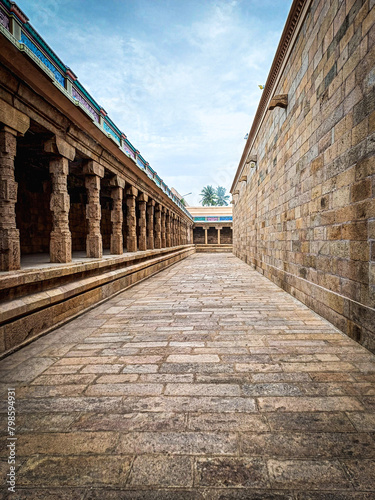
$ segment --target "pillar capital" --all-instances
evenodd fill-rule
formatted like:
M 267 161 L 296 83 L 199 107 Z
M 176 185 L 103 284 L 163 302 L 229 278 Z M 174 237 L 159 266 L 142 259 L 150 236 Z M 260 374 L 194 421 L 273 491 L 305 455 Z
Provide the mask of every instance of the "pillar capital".
M 115 188 L 119 187 L 123 189 L 125 188 L 125 180 L 118 176 L 119 175 L 115 175 L 110 179 L 109 184 L 109 185 L 111 188 Z
M 93 160 L 90 160 L 84 165 L 83 169 L 83 173 L 86 175 L 90 175 L 97 176 L 101 178 L 105 177 L 104 176 L 105 170 L 103 166 L 102 166 L 97 162 Z
M 133 186 L 129 185 L 126 190 L 126 195 L 130 197 L 137 197 L 138 193 L 138 189 Z
M 65 140 L 58 136 L 53 136 L 52 138 L 44 142 L 44 151 L 57 156 L 61 156 L 68 159 L 68 160 L 73 161 L 75 157 L 75 152 L 76 154 L 75 148 L 68 144 Z
M 151 199 L 149 199 L 147 203 L 148 207 L 149 206 L 155 207 L 155 201 Z
M 30 118 L 26 115 L 15 108 L 0 98 L 0 122 L 14 131 L 12 135 L 24 135 L 29 128 L 30 124 Z
M 147 202 L 149 198 L 147 194 L 143 193 L 140 193 L 138 197 L 138 201 L 143 202 Z

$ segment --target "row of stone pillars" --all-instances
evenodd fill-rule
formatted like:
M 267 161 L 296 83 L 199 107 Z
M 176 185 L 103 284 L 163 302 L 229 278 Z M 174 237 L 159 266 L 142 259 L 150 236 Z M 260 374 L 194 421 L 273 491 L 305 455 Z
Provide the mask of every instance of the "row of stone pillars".
M 109 181 L 113 203 L 111 215 L 112 228 L 110 244 L 110 254 L 122 254 L 124 250 L 123 231 L 123 199 L 125 191 L 127 209 L 126 222 L 127 227 L 126 246 L 128 252 L 134 252 L 138 250 L 157 249 L 188 243 L 188 225 L 184 220 L 170 210 L 149 198 L 147 194 L 138 192 L 137 188 L 127 183 L 119 175 L 113 175 Z M 75 149 L 59 137 L 55 137 L 44 143 L 44 152 L 50 155 L 49 166 L 52 188 L 50 207 L 52 215 L 52 231 L 50 237 L 50 262 L 66 263 L 72 260 L 72 240 L 69 224 L 70 198 L 68 188 L 69 161 L 73 161 L 75 157 Z M 19 130 L 4 126 L 0 131 L 0 271 L 6 271 L 20 269 L 20 238 L 16 223 L 17 184 L 15 180 L 14 160 L 16 155 L 17 137 Z M 102 257 L 103 251 L 101 228 L 101 213 L 100 196 L 101 180 L 104 176 L 104 167 L 91 159 L 83 166 L 87 194 L 86 217 L 88 223 L 88 232 L 86 242 L 86 257 L 97 258 Z M 137 222 L 136 205 L 137 201 L 139 210 L 138 226 L 139 232 L 137 245 Z
M 215 229 L 217 229 L 217 244 L 221 244 L 220 238 L 221 234 L 221 231 L 222 227 L 219 227 L 215 226 Z M 205 245 L 209 244 L 208 243 L 208 228 L 203 227 L 203 228 L 205 232 Z

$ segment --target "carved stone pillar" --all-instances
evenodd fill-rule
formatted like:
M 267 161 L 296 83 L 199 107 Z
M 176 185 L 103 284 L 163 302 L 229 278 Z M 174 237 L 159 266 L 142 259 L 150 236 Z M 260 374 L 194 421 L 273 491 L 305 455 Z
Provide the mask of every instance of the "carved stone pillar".
M 155 201 L 153 200 L 149 200 L 147 204 L 147 227 L 148 231 L 147 240 L 147 248 L 150 249 L 154 249 L 154 215 Z
M 129 186 L 126 192 L 127 212 L 127 252 L 137 252 L 137 245 L 136 222 L 136 198 L 138 194 L 138 190 L 133 186 Z
M 16 220 L 15 207 L 17 200 L 17 185 L 14 174 L 14 159 L 16 155 L 16 131 L 7 127 L 3 127 L 0 131 L 0 271 L 6 271 L 15 270 L 20 268 L 20 246 L 19 231 L 16 226 Z
M 148 196 L 143 193 L 138 197 L 139 211 L 139 242 L 138 249 L 141 251 L 145 251 L 147 248 L 146 225 L 146 204 L 148 200 Z
M 221 243 L 221 231 L 222 227 L 217 227 L 218 235 L 218 245 L 222 244 Z
M 75 149 L 62 139 L 56 136 L 44 143 L 44 151 L 53 155 L 49 163 L 49 170 L 51 175 L 52 189 L 50 203 L 50 207 L 52 214 L 52 231 L 50 235 L 50 262 L 63 263 L 71 262 L 72 256 L 72 250 L 71 233 L 69 227 L 70 198 L 67 187 L 67 180 L 69 172 L 69 160 L 72 161 L 75 157 Z
M 92 258 L 101 258 L 103 254 L 102 236 L 100 228 L 101 218 L 100 191 L 100 186 L 101 180 L 104 176 L 104 168 L 95 161 L 89 161 L 84 167 L 83 171 L 85 175 L 85 184 L 87 192 L 86 218 L 88 221 L 88 234 L 86 240 L 86 256 Z
M 161 210 L 162 208 L 160 204 L 157 204 L 155 208 L 155 229 L 154 244 L 156 249 L 160 249 L 161 247 Z
M 181 221 L 179 217 L 177 220 L 177 244 L 180 245 L 181 245 Z
M 0 130 L 0 271 L 6 271 L 15 270 L 20 268 L 20 243 L 19 232 L 16 226 L 15 206 L 17 201 L 17 183 L 15 182 L 14 167 L 14 159 L 16 155 L 16 136 L 25 134 L 29 127 L 31 119 L 6 102 L 0 99 L 0 123 L 2 124 Z
M 166 246 L 166 211 L 165 207 L 162 207 L 161 216 L 161 248 L 165 248 Z
M 125 185 L 125 181 L 116 175 L 115 177 L 110 180 L 111 194 L 113 202 L 113 207 L 111 213 L 112 230 L 111 234 L 110 245 L 110 253 L 112 254 L 121 255 L 123 252 L 123 192 Z
M 168 210 L 166 214 L 166 246 L 169 247 L 171 246 L 171 214 L 169 210 Z
M 172 247 L 175 246 L 175 227 L 174 223 L 175 223 L 174 215 L 175 214 L 171 213 L 170 228 L 171 226 L 171 245 Z
M 208 243 L 208 228 L 204 228 L 205 234 L 205 245 L 209 244 Z

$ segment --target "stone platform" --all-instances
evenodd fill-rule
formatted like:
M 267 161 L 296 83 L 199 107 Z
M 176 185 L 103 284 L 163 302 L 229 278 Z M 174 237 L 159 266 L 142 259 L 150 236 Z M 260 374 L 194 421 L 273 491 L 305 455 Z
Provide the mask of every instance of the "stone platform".
M 138 284 L 6 358 L 0 363 L 2 426 L 6 421 L 6 389 L 16 386 L 17 492 L 8 498 L 48 499 L 215 500 L 243 499 L 294 500 L 369 500 L 375 497 L 375 356 L 333 327 L 295 299 L 231 254 L 195 254 Z M 2 447 L 2 469 L 3 483 L 10 466 L 6 463 L 7 450 Z
M 202 244 L 196 244 L 196 251 L 198 252 L 219 253 L 225 252 L 226 253 L 232 253 L 233 245 L 231 244 L 206 244 L 208 245 Z
M 90 307 L 194 253 L 195 249 L 194 245 L 184 245 L 175 247 L 134 252 L 127 252 L 121 255 L 105 254 L 102 259 L 86 258 L 84 252 L 76 252 L 71 263 L 63 264 L 49 263 L 49 254 L 38 254 L 25 257 L 22 263 L 23 267 L 20 271 L 0 272 L 0 354 L 13 350 L 31 339 L 68 320 Z

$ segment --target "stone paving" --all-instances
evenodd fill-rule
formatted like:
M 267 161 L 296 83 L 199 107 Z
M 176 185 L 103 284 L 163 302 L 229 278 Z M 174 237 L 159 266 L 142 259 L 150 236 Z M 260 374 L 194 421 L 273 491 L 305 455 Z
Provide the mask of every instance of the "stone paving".
M 235 499 L 320 500 L 375 499 L 375 356 L 336 330 L 328 323 L 231 254 L 196 254 L 124 292 L 1 361 L 1 412 L 6 412 L 6 389 L 16 385 L 17 435 L 16 494 L 2 492 L 2 498 L 23 499 L 127 499 L 166 500 Z M 3 445 L 1 471 L 4 485 L 9 466 L 5 460 L 9 453 Z M 5 433 L 6 415 L 2 413 L 1 421 Z

